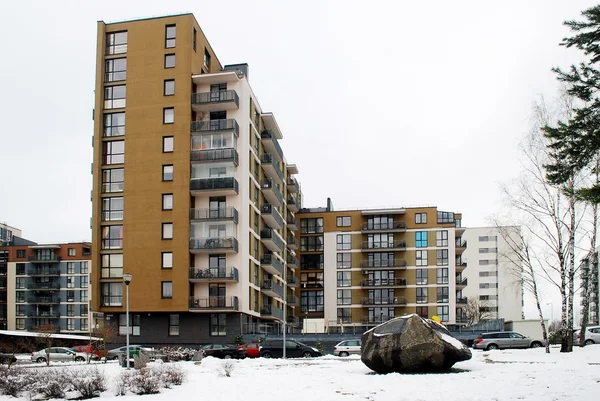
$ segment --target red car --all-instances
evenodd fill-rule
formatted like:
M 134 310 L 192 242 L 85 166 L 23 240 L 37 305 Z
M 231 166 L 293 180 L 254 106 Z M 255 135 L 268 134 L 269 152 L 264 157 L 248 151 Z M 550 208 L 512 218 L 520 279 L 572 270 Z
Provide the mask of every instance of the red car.
M 103 350 L 98 350 L 97 348 L 95 351 L 91 345 L 78 345 L 71 347 L 71 349 L 76 352 L 92 353 L 98 357 L 99 358 L 101 358 L 105 356 Z
M 260 343 L 256 342 L 251 342 L 253 343 L 246 343 L 241 345 L 237 347 L 238 352 L 246 351 L 246 356 L 250 358 L 257 358 L 259 355 L 259 347 Z

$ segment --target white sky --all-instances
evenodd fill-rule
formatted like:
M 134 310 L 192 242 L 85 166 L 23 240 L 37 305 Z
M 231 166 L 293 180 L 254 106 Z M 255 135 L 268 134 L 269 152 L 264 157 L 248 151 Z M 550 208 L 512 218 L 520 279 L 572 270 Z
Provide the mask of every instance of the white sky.
M 273 111 L 284 133 L 282 146 L 289 162 L 298 164 L 305 206 L 323 206 L 329 196 L 337 209 L 391 206 L 438 205 L 442 210 L 463 212 L 463 226 L 487 225 L 486 217 L 499 211 L 501 205 L 498 184 L 517 175 L 517 141 L 528 128 L 531 103 L 540 92 L 552 96 L 557 86 L 551 66 L 566 66 L 579 56 L 557 45 L 568 32 L 561 21 L 579 17 L 580 11 L 596 4 L 592 1 L 529 0 L 494 3 L 473 0 L 416 2 L 384 1 L 310 1 L 300 2 L 264 1 L 28 1 L 0 2 L 4 59 L 0 66 L 3 79 L 0 118 L 4 123 L 0 131 L 0 159 L 4 168 L 0 193 L 0 221 L 22 229 L 25 237 L 40 242 L 90 240 L 91 139 L 97 20 L 110 21 L 192 11 L 223 64 L 246 62 L 250 64 L 250 82 L 264 110 Z

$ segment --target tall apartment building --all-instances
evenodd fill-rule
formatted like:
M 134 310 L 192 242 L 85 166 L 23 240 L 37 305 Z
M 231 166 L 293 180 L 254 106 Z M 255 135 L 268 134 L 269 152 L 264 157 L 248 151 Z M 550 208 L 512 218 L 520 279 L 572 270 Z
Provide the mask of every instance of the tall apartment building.
M 262 109 L 249 84 L 247 64 L 222 66 L 193 15 L 181 15 L 114 23 L 98 22 L 93 178 L 93 262 L 99 264 L 93 282 L 100 295 L 92 301 L 105 314 L 106 322 L 119 326 L 119 334 L 126 334 L 124 273 L 132 274 L 129 303 L 132 341 L 151 344 L 178 343 L 194 344 L 231 341 L 245 326 L 267 322 L 278 322 L 294 316 L 294 295 L 297 241 L 293 232 L 297 225 L 294 214 L 301 205 L 300 187 L 293 175 L 298 173 L 296 166 L 287 162 L 279 144 L 282 134 L 274 115 Z
M 445 323 L 462 323 L 464 319 L 462 307 L 465 302 L 463 292 L 466 282 L 462 276 L 466 266 L 461 257 L 466 245 L 462 237 L 461 214 L 440 211 L 435 207 L 334 211 L 330 201 L 326 208 L 302 209 L 298 215 L 300 222 L 300 287 L 298 291 L 301 307 L 300 316 L 307 319 L 322 319 L 325 327 L 329 332 L 342 330 L 342 326 L 355 326 L 355 330 L 364 329 L 396 316 L 412 313 L 425 317 L 438 316 Z
M 48 244 L 42 245 L 13 235 L 10 242 L 0 247 L 0 328 L 8 330 L 23 330 L 34 331 L 47 328 L 65 333 L 89 333 L 91 326 L 92 315 L 89 310 L 89 300 L 91 296 L 89 285 L 91 269 L 91 243 Z
M 589 290 L 587 293 L 582 289 L 580 293 L 580 297 L 587 296 L 589 300 L 588 325 L 599 325 L 599 316 L 598 312 L 600 295 L 600 288 L 598 284 L 600 276 L 600 272 L 598 266 L 600 247 L 597 247 L 594 254 L 590 252 L 581 262 L 579 269 L 582 276 L 588 275 L 589 285 Z M 583 297 L 581 300 L 581 307 L 584 303 Z M 577 324 L 581 324 L 579 321 Z
M 512 244 L 519 244 L 520 227 L 503 227 L 501 232 L 495 227 L 482 227 L 480 228 L 467 228 L 462 236 L 469 245 L 463 255 L 463 259 L 469 266 L 464 275 L 469 284 L 462 293 L 469 298 L 475 298 L 483 312 L 482 316 L 487 319 L 495 319 L 502 318 L 508 321 L 523 320 L 523 289 L 520 277 L 518 273 L 519 269 L 514 263 L 518 258 L 513 250 L 507 240 Z

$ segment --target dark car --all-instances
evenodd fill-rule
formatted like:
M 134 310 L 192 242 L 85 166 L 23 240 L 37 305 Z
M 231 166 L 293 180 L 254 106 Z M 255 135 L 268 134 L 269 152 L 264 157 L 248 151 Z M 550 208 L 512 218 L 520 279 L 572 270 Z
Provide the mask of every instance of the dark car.
M 0 364 L 4 364 L 15 363 L 17 362 L 17 358 L 12 354 L 8 354 L 0 353 Z
M 238 350 L 238 346 L 229 344 L 209 344 L 201 347 L 204 352 L 204 356 L 211 356 L 217 358 L 227 359 L 236 358 L 245 358 L 246 354 L 245 350 Z
M 294 358 L 295 357 L 317 357 L 323 355 L 315 348 L 294 340 L 286 340 L 285 343 L 286 353 L 286 357 Z M 275 339 L 271 340 L 267 339 L 260 346 L 259 356 L 266 358 L 278 358 L 283 357 L 283 339 Z

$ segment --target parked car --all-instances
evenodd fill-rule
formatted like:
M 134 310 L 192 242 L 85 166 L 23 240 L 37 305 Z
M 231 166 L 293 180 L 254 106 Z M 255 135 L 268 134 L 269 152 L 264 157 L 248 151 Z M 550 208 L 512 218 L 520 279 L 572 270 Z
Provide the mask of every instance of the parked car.
M 153 348 L 145 347 L 141 345 L 129 345 L 129 351 L 130 357 L 134 355 L 139 355 L 140 351 L 142 351 L 147 354 L 148 354 L 152 357 L 153 353 L 155 352 Z M 120 355 L 125 355 L 127 347 L 128 346 L 124 346 L 117 348 L 107 351 L 107 359 L 112 360 L 120 359 L 119 358 Z
M 495 332 L 480 334 L 473 344 L 473 349 L 481 349 L 488 350 L 514 348 L 535 348 L 543 346 L 543 340 L 524 336 L 518 333 L 509 331 L 503 332 Z
M 285 344 L 286 350 L 286 357 L 317 357 L 323 355 L 315 348 L 294 340 L 286 340 Z M 283 356 L 283 339 L 275 339 L 271 340 L 267 339 L 260 345 L 259 357 L 270 358 L 274 357 L 278 358 Z
M 98 358 L 102 358 L 106 352 L 103 350 L 98 349 L 94 349 L 94 347 L 90 345 L 78 345 L 71 347 L 71 349 L 76 352 L 82 352 L 88 354 L 93 354 Z
M 16 363 L 17 361 L 17 357 L 16 359 L 15 355 L 11 354 L 0 353 L 0 364 Z
M 600 344 L 600 326 L 586 326 L 585 341 L 585 345 Z M 575 344 L 579 344 L 581 334 L 581 330 L 576 330 L 574 333 L 574 338 Z
M 241 345 L 237 347 L 238 353 L 242 353 L 245 352 L 245 355 L 250 358 L 257 358 L 259 355 L 260 348 L 260 343 L 258 342 L 254 342 L 250 343 L 246 343 Z
M 48 349 L 47 348 L 36 352 L 32 352 L 31 357 L 31 361 L 40 363 L 45 362 L 49 359 L 48 358 L 52 361 L 71 361 L 82 362 L 87 360 L 87 354 L 80 352 L 76 352 L 69 348 L 65 347 L 52 347 Z
M 242 349 L 241 352 L 237 346 L 229 344 L 208 344 L 201 347 L 204 352 L 204 356 L 211 356 L 217 358 L 227 359 L 236 358 L 244 358 L 246 355 L 246 351 Z
M 342 341 L 334 346 L 334 354 L 341 357 L 348 356 L 351 354 L 361 354 L 361 347 L 362 343 L 361 339 L 355 339 L 353 340 L 348 340 Z

